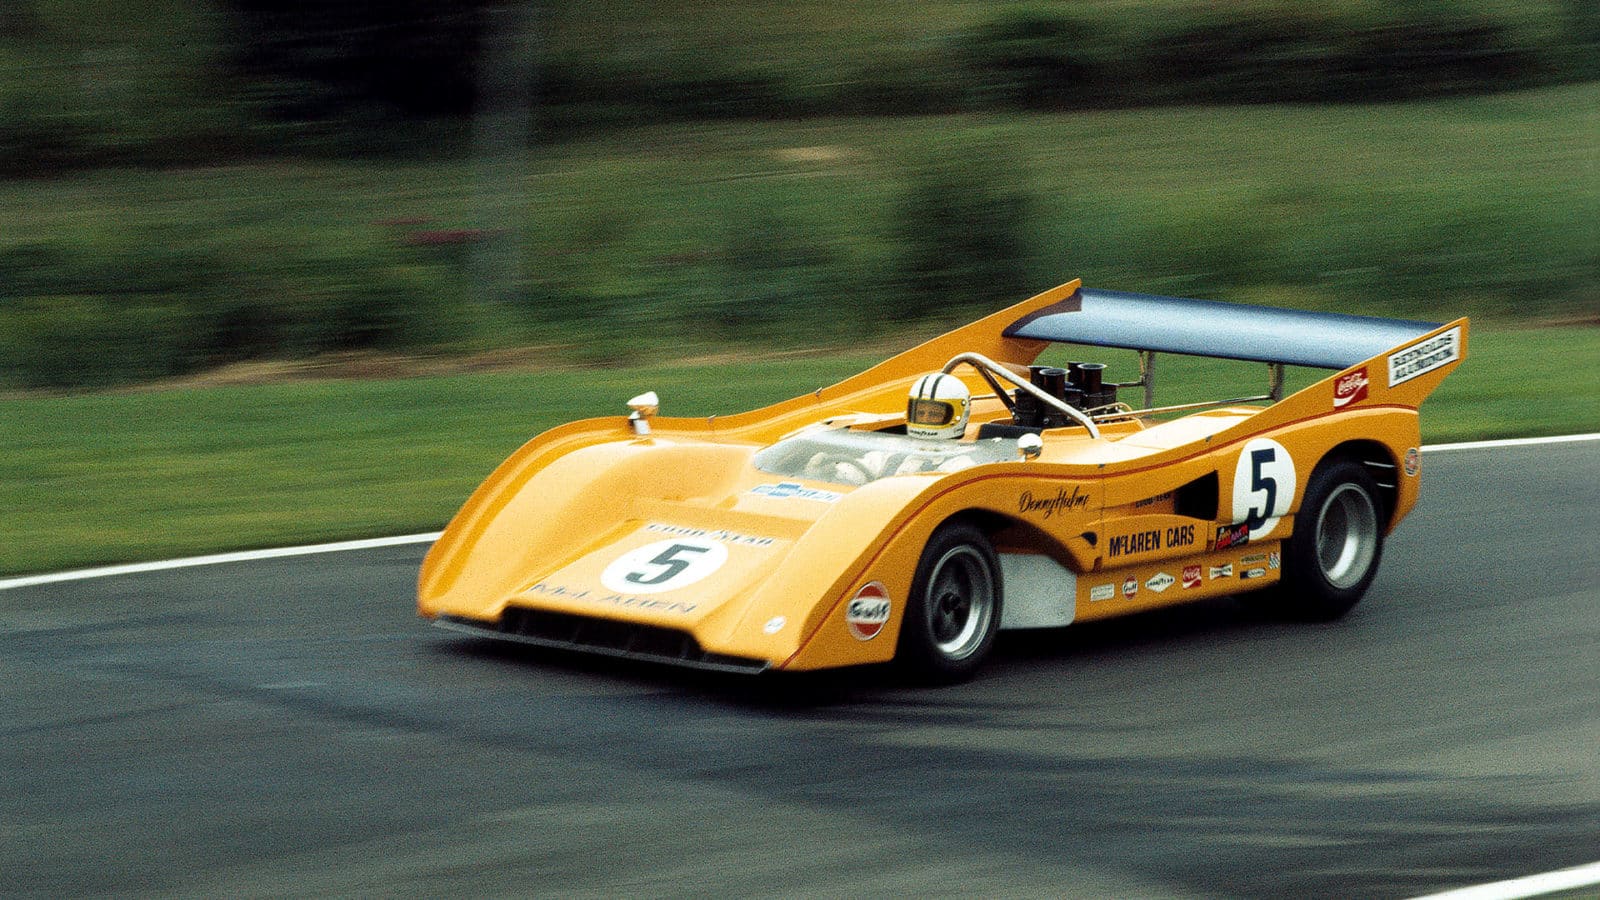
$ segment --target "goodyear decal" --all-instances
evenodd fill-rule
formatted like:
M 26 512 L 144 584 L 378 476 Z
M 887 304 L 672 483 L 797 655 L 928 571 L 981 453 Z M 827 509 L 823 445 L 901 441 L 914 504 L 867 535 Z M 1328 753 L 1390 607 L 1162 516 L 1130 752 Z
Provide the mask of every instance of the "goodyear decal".
M 712 530 L 658 523 L 650 523 L 645 526 L 646 531 L 681 537 L 704 538 L 736 545 L 763 547 L 774 544 L 774 539 L 769 537 L 748 536 L 719 529 Z

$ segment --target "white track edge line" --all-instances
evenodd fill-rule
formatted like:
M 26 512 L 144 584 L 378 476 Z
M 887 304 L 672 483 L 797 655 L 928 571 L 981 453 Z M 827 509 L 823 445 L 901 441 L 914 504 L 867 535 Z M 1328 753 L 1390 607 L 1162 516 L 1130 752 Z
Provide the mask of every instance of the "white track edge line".
M 428 533 L 357 540 L 332 543 L 241 551 L 168 560 L 117 565 L 26 576 L 0 580 L 0 590 L 4 590 L 58 582 L 93 579 L 166 570 L 277 558 L 320 554 L 434 542 L 443 532 Z
M 1421 451 L 1430 452 L 1482 449 L 1559 443 L 1580 442 L 1600 440 L 1600 433 L 1492 440 L 1423 446 Z
M 1523 900 L 1553 893 L 1600 885 L 1600 861 L 1586 865 L 1497 882 L 1451 890 L 1416 898 L 1412 900 Z
M 100 578 L 192 567 L 284 557 L 339 552 L 436 541 L 443 532 L 426 533 L 293 547 L 271 548 L 160 561 L 108 566 L 33 575 L 0 580 L 0 591 L 52 583 Z M 1484 441 L 1425 446 L 1421 448 L 1424 452 L 1436 452 L 1600 440 L 1600 433 Z

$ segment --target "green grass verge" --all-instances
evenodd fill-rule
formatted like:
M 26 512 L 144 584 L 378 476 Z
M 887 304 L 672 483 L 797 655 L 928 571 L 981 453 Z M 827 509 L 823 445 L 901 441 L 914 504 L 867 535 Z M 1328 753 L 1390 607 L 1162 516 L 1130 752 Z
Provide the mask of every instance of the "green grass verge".
M 17 573 L 262 546 L 430 530 L 440 527 L 481 479 L 520 443 L 546 427 L 575 418 L 619 411 L 628 396 L 648 388 L 661 392 L 667 414 L 725 414 L 763 405 L 837 381 L 878 360 L 874 356 L 846 354 L 730 364 L 658 365 L 596 373 L 488 374 L 378 381 L 333 381 L 7 400 L 0 416 L 0 508 L 7 510 L 0 536 L 0 573 Z M 1600 431 L 1600 328 L 1475 329 L 1469 360 L 1424 407 L 1423 428 L 1428 442 Z M 1204 384 L 1238 384 L 1251 393 L 1263 383 L 1263 367 L 1162 357 L 1158 402 L 1177 402 L 1215 393 Z M 1096 351 L 1118 380 L 1135 377 L 1131 353 Z

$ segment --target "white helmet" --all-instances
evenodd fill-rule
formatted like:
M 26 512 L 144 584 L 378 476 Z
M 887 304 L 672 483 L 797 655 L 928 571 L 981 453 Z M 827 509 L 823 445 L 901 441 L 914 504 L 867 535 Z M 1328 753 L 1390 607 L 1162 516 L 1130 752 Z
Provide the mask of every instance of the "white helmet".
M 970 391 L 961 380 L 949 374 L 934 373 L 920 377 L 910 389 L 907 408 L 907 433 L 911 436 L 926 439 L 954 439 L 963 436 L 969 419 L 971 400 Z

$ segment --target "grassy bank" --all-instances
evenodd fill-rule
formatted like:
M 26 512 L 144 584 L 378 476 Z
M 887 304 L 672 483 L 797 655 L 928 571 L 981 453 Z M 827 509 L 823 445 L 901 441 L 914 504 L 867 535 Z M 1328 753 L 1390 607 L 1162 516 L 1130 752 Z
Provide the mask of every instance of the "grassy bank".
M 44 181 L 0 182 L 0 220 L 27 224 L 0 234 L 0 384 L 106 384 L 188 372 L 231 361 L 355 348 L 456 350 L 570 341 L 589 359 L 659 358 L 739 343 L 838 345 L 895 332 L 907 317 L 959 318 L 1073 274 L 1099 286 L 1425 318 L 1437 310 L 1510 318 L 1574 315 L 1600 307 L 1600 83 L 1484 97 L 1370 106 L 1278 106 L 682 124 L 624 129 L 562 144 L 493 170 L 461 162 L 289 162 L 153 172 L 114 170 Z
M 589 374 L 573 371 L 486 374 L 370 381 L 326 381 L 7 400 L 0 426 L 0 573 L 19 573 L 248 547 L 432 530 L 441 526 L 482 478 L 520 443 L 546 427 L 574 418 L 619 412 L 626 398 L 644 389 L 658 390 L 670 415 L 723 414 L 763 405 L 839 380 L 882 357 L 861 355 L 828 355 L 739 362 L 654 365 Z M 1424 437 L 1429 441 L 1600 431 L 1600 328 L 1474 328 L 1470 361 L 1446 382 L 1424 408 Z M 1177 402 L 1213 393 L 1202 385 L 1239 383 L 1218 373 L 1234 364 L 1168 359 L 1161 368 L 1163 389 L 1186 379 L 1203 387 L 1161 392 L 1160 402 Z M 1130 354 L 1095 351 L 1119 378 L 1137 371 Z M 1243 369 L 1252 389 L 1261 382 L 1260 366 Z

